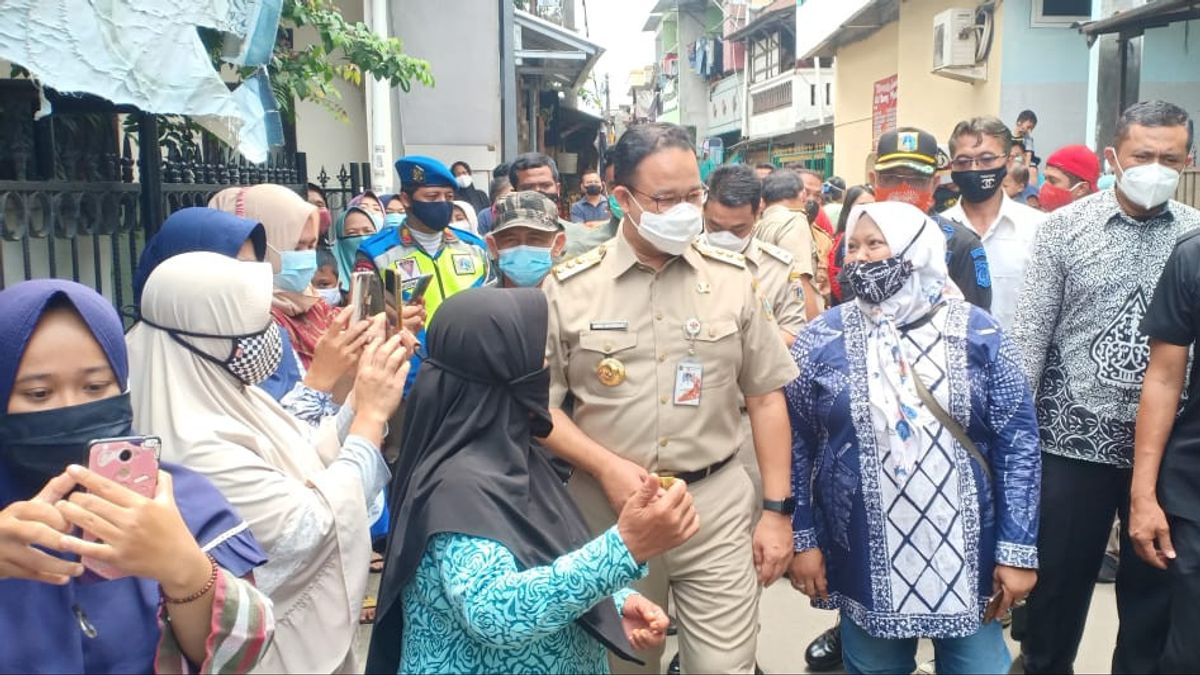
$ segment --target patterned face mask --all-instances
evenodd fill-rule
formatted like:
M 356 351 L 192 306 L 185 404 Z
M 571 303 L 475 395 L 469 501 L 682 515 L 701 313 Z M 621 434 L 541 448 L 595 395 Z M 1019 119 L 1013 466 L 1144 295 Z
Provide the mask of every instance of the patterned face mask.
M 912 262 L 897 256 L 881 260 L 868 262 L 848 262 L 843 267 L 843 273 L 847 282 L 855 292 L 856 296 L 871 304 L 879 304 L 900 291 L 913 273 Z
M 254 386 L 266 380 L 279 366 L 282 359 L 282 341 L 278 325 L 272 322 L 265 331 L 255 335 L 240 337 L 235 340 L 234 347 L 224 366 L 231 374 L 247 386 Z
M 859 261 L 849 262 L 843 265 L 842 274 L 857 296 L 870 304 L 879 304 L 899 292 L 912 275 L 914 270 L 912 262 L 902 258 L 919 238 L 925 229 L 926 220 L 911 240 L 899 254 L 882 260 L 863 262 Z
M 168 333 L 173 340 L 195 355 L 219 366 L 230 374 L 245 386 L 255 386 L 264 381 L 278 369 L 283 357 L 282 342 L 279 326 L 272 321 L 264 330 L 257 333 L 238 336 L 222 336 L 188 332 L 162 327 L 143 319 L 144 323 Z M 214 356 L 190 343 L 188 337 L 222 340 L 232 343 L 229 355 L 223 359 Z

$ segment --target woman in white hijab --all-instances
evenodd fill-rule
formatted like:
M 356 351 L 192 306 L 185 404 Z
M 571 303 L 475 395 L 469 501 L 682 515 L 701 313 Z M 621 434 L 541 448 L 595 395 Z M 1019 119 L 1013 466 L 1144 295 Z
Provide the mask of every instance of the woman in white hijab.
M 321 438 L 254 385 L 275 370 L 281 355 L 280 327 L 270 318 L 273 270 L 269 264 L 242 262 L 213 253 L 187 253 L 167 260 L 150 275 L 142 297 L 142 321 L 127 334 L 136 427 L 162 437 L 163 457 L 209 477 L 246 521 L 270 560 L 255 573 L 259 588 L 272 599 L 278 624 L 274 642 L 258 668 L 260 672 L 356 672 L 352 648 L 367 581 L 369 556 L 368 507 L 383 490 L 390 476 L 378 450 L 386 421 L 399 404 L 409 353 L 401 344 L 405 335 L 370 342 L 361 360 L 351 400 L 339 412 L 336 425 L 325 425 Z
M 844 662 L 849 672 L 913 672 L 918 638 L 933 638 L 938 672 L 1006 673 L 1011 662 L 997 618 L 1022 601 L 1036 583 L 1040 464 L 1037 423 L 1028 386 L 1018 366 L 1016 350 L 989 314 L 948 293 L 944 235 L 938 225 L 910 204 L 884 202 L 854 207 L 848 218 L 845 275 L 857 298 L 823 313 L 798 336 L 792 352 L 802 374 L 785 389 L 793 430 L 793 489 L 797 504 L 793 521 L 797 551 L 790 573 L 793 585 L 821 607 L 840 610 Z
M 465 201 L 454 201 L 451 226 L 461 230 L 466 231 L 474 235 L 479 236 L 478 227 L 478 218 L 475 208 L 469 203 Z

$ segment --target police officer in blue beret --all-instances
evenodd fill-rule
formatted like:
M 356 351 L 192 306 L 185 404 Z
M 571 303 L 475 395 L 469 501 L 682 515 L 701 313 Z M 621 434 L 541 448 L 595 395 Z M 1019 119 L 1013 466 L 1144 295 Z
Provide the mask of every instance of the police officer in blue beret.
M 363 242 L 358 252 L 356 270 L 382 271 L 389 268 L 398 270 L 402 279 L 407 280 L 428 275 L 434 277 L 424 296 L 427 324 L 444 300 L 455 293 L 495 282 L 485 242 L 471 232 L 450 227 L 456 183 L 455 178 L 444 164 L 430 157 L 413 155 L 399 159 L 395 165 L 401 181 L 400 199 L 407 211 L 407 220 L 399 227 L 386 229 Z

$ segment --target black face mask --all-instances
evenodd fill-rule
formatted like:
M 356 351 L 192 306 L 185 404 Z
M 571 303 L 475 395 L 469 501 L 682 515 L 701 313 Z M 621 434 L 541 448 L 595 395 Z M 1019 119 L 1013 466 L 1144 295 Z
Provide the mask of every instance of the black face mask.
M 87 465 L 88 443 L 93 440 L 128 436 L 132 435 L 133 416 L 129 393 L 81 405 L 36 412 L 4 415 L 0 420 L 0 467 L 16 490 L 18 499 L 29 499 L 36 495 L 49 480 L 60 474 L 71 464 Z
M 809 224 L 811 225 L 815 223 L 819 214 L 819 206 L 816 200 L 808 200 L 805 204 L 805 213 Z
M 549 199 L 557 205 L 560 199 L 560 194 L 556 193 L 538 192 L 541 194 L 548 199 Z
M 972 203 L 979 203 L 989 200 L 1001 187 L 1003 181 L 1007 174 L 1007 166 L 1002 166 L 996 169 L 987 170 L 955 171 L 951 174 L 953 182 L 960 188 L 962 199 Z
M 602 194 L 603 190 L 602 186 L 596 185 L 589 185 L 585 187 L 586 194 L 590 196 L 598 196 Z
M 409 209 L 409 214 L 431 230 L 438 231 L 444 230 L 450 223 L 452 215 L 453 205 L 449 202 L 442 201 L 436 202 L 429 202 L 413 200 Z

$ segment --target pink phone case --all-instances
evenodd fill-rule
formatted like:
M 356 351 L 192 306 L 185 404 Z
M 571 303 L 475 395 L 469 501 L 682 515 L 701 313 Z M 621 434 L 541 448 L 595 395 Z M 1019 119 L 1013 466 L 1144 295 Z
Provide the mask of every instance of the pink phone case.
M 159 439 L 154 436 L 116 439 L 102 439 L 91 443 L 89 457 L 89 470 L 117 483 L 146 498 L 153 498 L 157 489 L 158 457 Z M 117 579 L 128 575 L 112 565 L 85 556 L 81 559 L 85 566 L 105 579 Z M 99 541 L 94 535 L 84 532 L 84 539 L 88 541 Z

